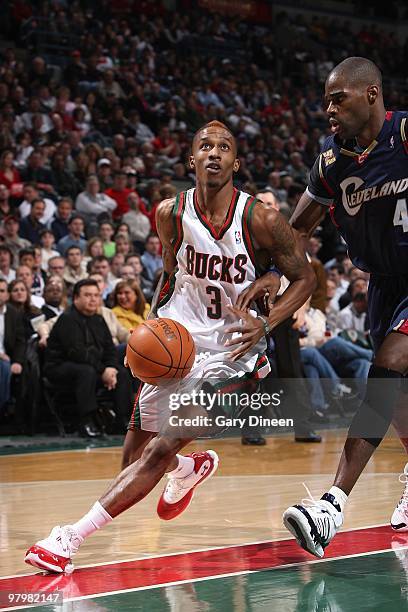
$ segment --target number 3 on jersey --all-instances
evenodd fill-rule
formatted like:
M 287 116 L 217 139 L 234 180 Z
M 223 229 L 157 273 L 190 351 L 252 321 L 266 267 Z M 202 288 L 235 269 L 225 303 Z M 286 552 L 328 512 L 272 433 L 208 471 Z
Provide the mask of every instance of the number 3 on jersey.
M 403 232 L 408 232 L 408 218 L 407 199 L 398 199 L 396 206 L 393 221 L 394 226 L 401 226 Z
M 221 318 L 222 311 L 221 306 L 221 292 L 218 287 L 210 285 L 206 287 L 206 294 L 213 297 L 210 301 L 211 306 L 207 307 L 207 316 L 211 319 L 217 319 Z

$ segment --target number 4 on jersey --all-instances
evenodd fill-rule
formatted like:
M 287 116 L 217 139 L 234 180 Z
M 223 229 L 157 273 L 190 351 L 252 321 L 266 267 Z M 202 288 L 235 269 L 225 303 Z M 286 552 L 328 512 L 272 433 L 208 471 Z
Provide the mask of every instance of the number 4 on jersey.
M 407 199 L 398 199 L 396 206 L 393 221 L 394 226 L 401 225 L 403 232 L 408 232 L 408 218 Z

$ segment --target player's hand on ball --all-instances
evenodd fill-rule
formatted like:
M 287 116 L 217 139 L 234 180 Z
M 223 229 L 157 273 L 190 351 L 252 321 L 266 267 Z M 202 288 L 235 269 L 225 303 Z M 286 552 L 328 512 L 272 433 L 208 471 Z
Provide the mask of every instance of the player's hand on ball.
M 226 333 L 232 333 L 237 332 L 241 334 L 239 337 L 229 340 L 225 344 L 225 346 L 232 347 L 239 344 L 230 354 L 232 361 L 235 361 L 239 359 L 259 342 L 259 341 L 264 335 L 264 326 L 262 321 L 258 318 L 254 317 L 244 310 L 241 310 L 236 307 L 230 306 L 229 310 L 238 320 L 242 321 L 242 324 L 238 323 L 227 328 Z
M 265 306 L 269 312 L 272 308 L 280 287 L 280 276 L 274 272 L 268 272 L 255 281 L 239 295 L 238 299 L 235 305 L 239 310 L 245 310 L 249 308 L 252 301 L 263 298 L 265 302 Z

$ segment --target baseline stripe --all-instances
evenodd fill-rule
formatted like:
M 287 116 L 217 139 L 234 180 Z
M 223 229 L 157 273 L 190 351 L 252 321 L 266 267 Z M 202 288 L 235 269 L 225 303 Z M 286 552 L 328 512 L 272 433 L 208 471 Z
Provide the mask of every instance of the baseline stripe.
M 284 567 L 292 564 L 316 562 L 316 559 L 298 547 L 293 539 L 214 549 L 201 552 L 176 554 L 159 557 L 98 566 L 90 568 L 79 568 L 70 576 L 62 576 L 37 574 L 0 579 L 0 591 L 25 592 L 52 591 L 57 588 L 63 590 L 65 598 L 89 596 L 164 585 L 217 577 L 227 574 L 242 573 Z M 341 532 L 327 549 L 325 559 L 346 557 L 366 553 L 372 553 L 391 549 L 393 540 L 395 545 L 395 534 L 389 526 L 382 526 Z M 408 545 L 408 539 L 399 534 L 398 541 L 401 548 Z

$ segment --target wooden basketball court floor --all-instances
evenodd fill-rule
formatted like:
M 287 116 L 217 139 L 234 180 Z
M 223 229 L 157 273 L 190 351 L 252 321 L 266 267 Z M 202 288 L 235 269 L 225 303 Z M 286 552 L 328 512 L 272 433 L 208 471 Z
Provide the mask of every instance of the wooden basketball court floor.
M 58 593 L 64 597 L 64 607 L 37 605 L 36 610 L 102 611 L 133 610 L 180 612 L 276 610 L 286 612 L 384 610 L 391 611 L 408 609 L 408 535 L 394 533 L 389 526 L 389 517 L 403 490 L 398 477 L 406 462 L 404 452 L 396 438 L 388 438 L 381 445 L 349 500 L 344 528 L 327 550 L 325 559 L 320 561 L 300 549 L 283 527 L 280 517 L 285 508 L 307 496 L 303 481 L 317 498 L 330 484 L 338 462 L 345 432 L 324 432 L 324 442 L 319 445 L 295 444 L 290 436 L 269 438 L 266 447 L 243 447 L 237 439 L 211 441 L 211 446 L 220 454 L 220 466 L 216 475 L 198 491 L 190 508 L 175 521 L 161 522 L 155 510 L 163 482 L 143 501 L 87 540 L 75 559 L 77 570 L 71 575 L 46 575 L 23 563 L 24 552 L 34 541 L 46 536 L 54 525 L 74 522 L 87 511 L 119 469 L 121 448 L 105 448 L 0 456 L 0 609 L 21 609 L 27 607 L 27 601 L 15 595 L 33 593 L 37 599 Z M 198 441 L 190 449 L 206 449 L 209 442 Z

